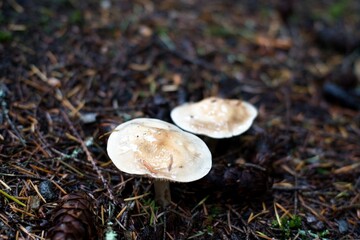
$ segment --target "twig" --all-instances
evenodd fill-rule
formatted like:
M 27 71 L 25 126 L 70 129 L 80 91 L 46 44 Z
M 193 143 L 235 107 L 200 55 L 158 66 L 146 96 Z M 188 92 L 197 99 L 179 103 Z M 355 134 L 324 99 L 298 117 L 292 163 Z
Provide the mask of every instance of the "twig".
M 267 171 L 266 168 L 263 167 L 259 165 L 251 163 L 245 163 L 241 165 L 246 167 L 258 169 L 258 170 L 266 172 Z
M 352 204 L 350 205 L 343 206 L 339 207 L 337 207 L 333 210 L 336 212 L 340 212 L 349 210 L 354 209 L 360 209 L 360 204 Z
M 301 197 L 303 196 L 299 196 L 299 199 L 302 206 L 304 208 L 310 212 L 314 215 L 320 220 L 324 222 L 329 226 L 331 226 L 331 225 L 327 219 L 320 213 L 319 213 L 315 210 L 306 204 L 303 198 Z
M 298 207 L 298 191 L 295 191 L 294 194 L 294 215 L 297 215 Z M 295 180 L 294 178 L 295 182 L 295 187 L 298 187 L 298 177 L 299 176 L 295 175 Z
M 312 189 L 306 186 L 297 186 L 291 187 L 283 186 L 279 186 L 273 185 L 275 186 L 272 186 L 273 191 L 274 190 L 291 191 L 311 191 Z
M 97 166 L 89 150 L 88 151 L 88 146 L 91 146 L 93 143 L 93 139 L 92 137 L 87 140 L 84 142 L 75 128 L 69 119 L 65 112 L 61 111 L 63 117 L 66 122 L 69 126 L 72 133 L 77 139 L 78 141 L 81 145 L 82 149 L 85 153 L 88 161 L 91 163 L 93 168 L 102 182 L 104 187 L 107 191 L 109 195 L 109 197 L 116 205 L 117 203 L 117 202 L 110 188 L 102 174 L 100 170 Z
M 0 171 L 0 176 L 6 176 L 14 178 L 18 178 L 33 179 L 45 181 L 48 181 L 49 179 L 41 177 L 30 175 L 13 174 L 9 173 L 1 173 Z

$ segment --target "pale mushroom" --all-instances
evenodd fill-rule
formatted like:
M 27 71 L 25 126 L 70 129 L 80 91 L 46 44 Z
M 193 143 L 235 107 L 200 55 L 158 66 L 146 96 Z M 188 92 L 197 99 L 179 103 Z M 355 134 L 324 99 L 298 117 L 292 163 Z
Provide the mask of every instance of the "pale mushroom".
M 187 103 L 174 108 L 171 112 L 171 117 L 175 124 L 181 128 L 192 133 L 203 135 L 213 138 L 227 138 L 239 135 L 249 129 L 257 115 L 257 109 L 248 102 L 234 99 L 224 99 L 216 97 L 209 97 L 199 102 L 193 103 Z
M 145 118 L 138 118 L 121 124 L 115 128 L 109 137 L 107 147 L 107 151 L 110 158 L 116 167 L 122 171 L 130 174 L 143 175 L 154 178 L 155 198 L 159 202 L 165 207 L 170 203 L 171 199 L 169 181 L 184 182 L 189 182 L 197 180 L 203 177 L 210 171 L 212 163 L 212 159 L 210 151 L 204 142 L 198 137 L 184 131 L 172 124 L 157 119 Z

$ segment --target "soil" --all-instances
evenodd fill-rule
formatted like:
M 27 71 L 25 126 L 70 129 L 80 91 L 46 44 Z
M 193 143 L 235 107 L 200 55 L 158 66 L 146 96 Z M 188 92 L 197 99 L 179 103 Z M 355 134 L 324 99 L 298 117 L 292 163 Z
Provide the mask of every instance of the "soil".
M 166 0 L 162 1 L 138 0 L 132 1 L 4 0 L 0 5 L 0 239 L 360 239 L 360 14 L 360 1 L 303 1 Z M 252 127 L 242 135 L 218 140 L 200 136 L 208 145 L 213 155 L 213 168 L 207 176 L 192 183 L 171 183 L 172 204 L 164 209 L 154 201 L 153 181 L 149 178 L 126 174 L 116 168 L 106 154 L 106 141 L 112 130 L 119 124 L 137 117 L 152 117 L 172 123 L 169 111 L 180 104 L 199 101 L 211 96 L 248 101 L 257 107 L 258 115 Z

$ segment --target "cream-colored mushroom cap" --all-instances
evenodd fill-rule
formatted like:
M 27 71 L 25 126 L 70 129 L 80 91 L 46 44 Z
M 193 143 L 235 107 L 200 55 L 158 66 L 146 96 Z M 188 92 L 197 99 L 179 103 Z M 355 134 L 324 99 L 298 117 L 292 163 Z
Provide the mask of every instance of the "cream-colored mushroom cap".
M 212 159 L 210 151 L 206 145 L 201 139 L 194 135 L 184 131 L 172 124 L 157 119 L 145 118 L 137 118 L 124 123 L 116 127 L 108 138 L 107 151 L 110 158 L 118 169 L 126 173 L 142 175 L 148 175 L 155 178 L 166 179 L 179 182 L 189 182 L 197 180 L 203 177 L 210 171 L 212 163 Z
M 257 109 L 249 103 L 244 101 L 232 99 L 223 99 L 215 97 L 210 97 L 196 103 L 187 103 L 174 108 L 171 113 L 171 117 L 175 124 L 187 131 L 197 134 L 205 135 L 214 138 L 226 138 L 239 135 L 249 129 L 257 115 Z

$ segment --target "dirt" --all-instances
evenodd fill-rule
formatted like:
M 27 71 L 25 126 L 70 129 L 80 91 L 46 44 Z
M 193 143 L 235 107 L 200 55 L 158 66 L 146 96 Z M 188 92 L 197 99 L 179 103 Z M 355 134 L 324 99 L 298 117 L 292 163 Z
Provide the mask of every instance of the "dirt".
M 173 0 L 157 1 L 139 0 L 133 1 L 7 0 L 0 3 L 0 191 L 0 239 L 45 239 L 57 235 L 62 239 L 72 236 L 96 239 L 360 239 L 360 31 L 360 2 L 347 0 L 332 1 L 209 1 Z M 172 204 L 164 209 L 154 201 L 153 180 L 123 173 L 114 166 L 106 154 L 107 137 L 117 125 L 136 117 L 150 117 L 172 122 L 169 111 L 180 104 L 199 101 L 211 96 L 248 101 L 256 106 L 258 115 L 252 127 L 242 135 L 218 140 L 200 136 L 208 145 L 213 155 L 213 168 L 203 179 L 190 183 L 171 183 Z

